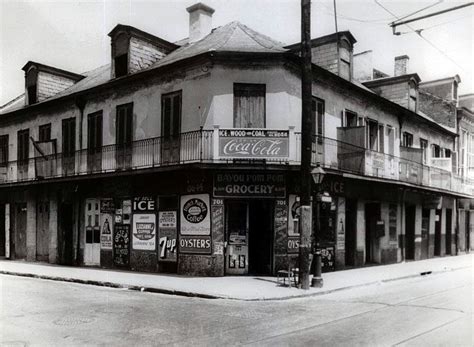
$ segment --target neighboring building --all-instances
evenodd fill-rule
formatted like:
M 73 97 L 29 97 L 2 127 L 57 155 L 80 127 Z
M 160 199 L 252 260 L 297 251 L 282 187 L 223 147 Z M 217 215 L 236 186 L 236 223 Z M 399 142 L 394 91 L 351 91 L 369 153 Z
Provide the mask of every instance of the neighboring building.
M 172 43 L 129 26 L 118 25 L 109 33 L 112 41 L 111 64 L 80 75 L 29 61 L 25 66 L 25 95 L 0 108 L 0 244 L 7 246 L 0 253 L 10 258 L 65 264 L 126 268 L 140 271 L 167 272 L 206 276 L 233 274 L 271 274 L 297 260 L 299 239 L 296 212 L 299 183 L 301 105 L 299 44 L 286 46 L 235 21 L 211 30 L 212 9 L 200 3 L 187 8 L 190 15 L 190 38 Z M 456 127 L 439 124 L 419 109 L 420 77 L 407 73 L 408 56 L 397 58 L 394 78 L 377 70 L 361 83 L 354 76 L 354 38 L 348 30 L 313 40 L 313 112 L 314 118 L 313 165 L 319 163 L 327 171 L 322 189 L 330 194 L 332 203 L 322 203 L 320 236 L 325 271 L 374 263 L 382 264 L 456 254 L 456 201 L 473 197 L 455 169 Z
M 458 145 L 458 173 L 469 186 L 474 186 L 474 94 L 469 94 L 465 95 L 460 95 L 458 101 L 457 117 L 458 131 L 459 136 L 457 141 Z M 474 199 L 460 199 L 458 207 L 459 209 L 459 245 L 458 247 L 460 252 L 474 250 Z

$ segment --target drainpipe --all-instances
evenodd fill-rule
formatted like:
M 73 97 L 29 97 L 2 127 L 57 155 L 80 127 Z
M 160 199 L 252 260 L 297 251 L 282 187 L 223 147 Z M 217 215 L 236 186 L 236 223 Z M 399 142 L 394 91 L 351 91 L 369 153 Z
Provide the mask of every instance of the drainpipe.
M 78 192 L 79 187 L 77 184 L 74 189 L 73 198 L 74 196 L 73 213 L 76 219 L 77 237 L 76 263 L 76 265 L 79 265 L 80 259 L 81 232 L 80 220 L 81 216 L 81 206 L 80 195 Z M 79 159 L 78 168 L 81 169 L 81 163 L 83 144 L 83 128 L 84 110 L 86 103 L 84 98 L 79 97 L 75 99 L 75 104 L 78 108 L 80 112 L 80 121 L 78 129 L 79 151 Z

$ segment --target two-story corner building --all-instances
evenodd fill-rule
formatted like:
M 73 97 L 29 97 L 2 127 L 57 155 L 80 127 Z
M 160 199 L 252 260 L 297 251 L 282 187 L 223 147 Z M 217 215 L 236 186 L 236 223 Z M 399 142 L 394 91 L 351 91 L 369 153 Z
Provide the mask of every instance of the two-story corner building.
M 286 46 L 235 21 L 211 30 L 212 9 L 201 3 L 188 7 L 190 31 L 189 38 L 173 43 L 127 25 L 117 25 L 110 33 L 112 48 L 111 64 L 78 75 L 31 61 L 25 65 L 25 94 L 2 107 L 0 119 L 0 241 L 6 248 L 0 251 L 10 258 L 57 263 L 210 276 L 233 274 L 271 274 L 297 260 L 299 239 L 297 217 L 300 154 L 301 90 L 299 44 Z M 393 77 L 379 72 L 363 84 L 355 78 L 354 37 L 347 30 L 313 40 L 313 110 L 314 118 L 313 165 L 319 164 L 327 171 L 321 190 L 328 193 L 331 202 L 322 203 L 320 218 L 322 230 L 318 237 L 323 249 L 325 271 L 373 263 L 389 263 L 409 259 L 416 260 L 455 252 L 456 199 L 470 197 L 450 165 L 437 165 L 428 149 L 435 145 L 453 153 L 457 130 L 436 123 L 430 115 L 417 111 L 420 77 L 402 70 Z

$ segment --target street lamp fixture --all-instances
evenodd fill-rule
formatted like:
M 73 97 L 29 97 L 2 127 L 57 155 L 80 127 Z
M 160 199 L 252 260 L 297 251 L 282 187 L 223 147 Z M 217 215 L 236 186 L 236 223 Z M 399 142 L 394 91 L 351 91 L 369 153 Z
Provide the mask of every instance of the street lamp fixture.
M 318 162 L 316 166 L 311 172 L 311 175 L 316 186 L 316 191 L 318 195 L 316 202 L 315 225 L 313 236 L 314 248 L 314 253 L 313 260 L 315 263 L 314 270 L 314 274 L 312 279 L 311 286 L 320 288 L 323 287 L 323 280 L 321 275 L 322 271 L 321 256 L 321 251 L 318 239 L 318 236 L 321 230 L 320 225 L 320 207 L 321 199 L 319 195 L 320 186 L 325 176 L 325 172 Z
M 317 185 L 317 187 L 321 184 L 324 178 L 325 174 L 326 174 L 324 170 L 320 165 L 318 162 L 317 165 L 311 172 L 311 175 L 315 184 Z

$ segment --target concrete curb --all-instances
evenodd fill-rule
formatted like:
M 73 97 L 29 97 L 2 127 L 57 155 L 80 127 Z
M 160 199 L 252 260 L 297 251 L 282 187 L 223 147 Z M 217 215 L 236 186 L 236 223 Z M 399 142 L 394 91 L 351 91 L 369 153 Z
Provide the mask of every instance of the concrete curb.
M 104 281 L 89 280 L 43 275 L 10 271 L 0 270 L 0 274 L 49 280 L 55 281 L 76 283 L 103 287 L 120 288 L 136 291 L 162 294 L 207 299 L 223 299 L 241 301 L 280 301 L 294 299 L 300 299 L 306 297 L 311 297 L 323 295 L 346 290 L 368 286 L 380 283 L 386 283 L 429 275 L 436 275 L 448 272 L 462 270 L 471 266 L 460 267 L 434 271 L 425 271 L 420 273 L 380 280 L 337 288 L 319 291 L 314 293 L 306 293 L 299 295 L 269 298 L 254 298 L 248 299 L 222 295 L 218 295 L 206 294 L 161 288 L 153 287 L 146 287 L 122 284 Z

